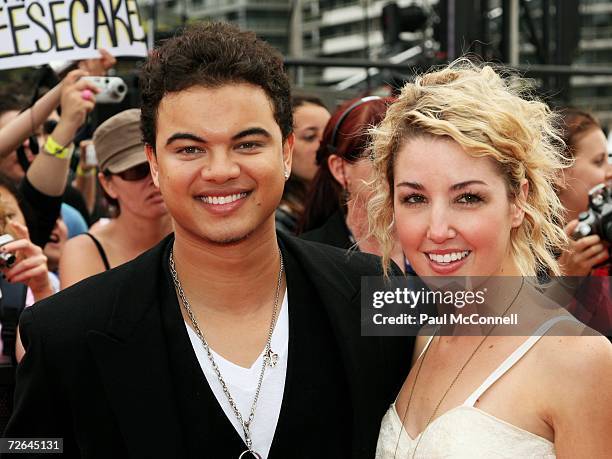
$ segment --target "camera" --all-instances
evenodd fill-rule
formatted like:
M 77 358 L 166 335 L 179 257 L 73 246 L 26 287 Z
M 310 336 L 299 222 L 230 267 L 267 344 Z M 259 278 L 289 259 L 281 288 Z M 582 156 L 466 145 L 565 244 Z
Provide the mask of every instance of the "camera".
M 96 85 L 101 90 L 96 96 L 96 103 L 121 103 L 127 94 L 127 85 L 120 77 L 83 77 L 84 79 L 89 81 Z
M 10 268 L 14 264 L 16 260 L 16 256 L 9 252 L 0 252 L 0 268 Z M 4 234 L 0 236 L 0 247 L 1 247 L 9 243 L 14 241 L 14 238 L 8 234 Z
M 612 190 L 604 184 L 600 184 L 589 190 L 589 207 L 587 211 L 580 213 L 578 218 L 579 222 L 575 230 L 571 237 L 576 240 L 591 235 L 598 235 L 603 241 L 612 242 Z

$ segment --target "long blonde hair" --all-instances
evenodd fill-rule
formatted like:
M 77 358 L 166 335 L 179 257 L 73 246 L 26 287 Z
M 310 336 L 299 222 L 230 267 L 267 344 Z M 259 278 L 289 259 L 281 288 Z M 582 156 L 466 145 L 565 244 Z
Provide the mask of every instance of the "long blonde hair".
M 380 243 L 385 274 L 388 270 L 393 243 L 394 215 L 394 167 L 398 152 L 404 143 L 419 136 L 442 136 L 455 141 L 472 157 L 491 157 L 496 163 L 501 175 L 505 180 L 510 198 L 526 213 L 523 223 L 511 232 L 511 253 L 522 275 L 533 276 L 543 270 L 558 275 L 560 270 L 554 253 L 561 250 L 568 240 L 560 225 L 563 209 L 553 186 L 561 169 L 570 164 L 561 151 L 563 143 L 557 129 L 557 116 L 543 103 L 532 98 L 526 79 L 508 76 L 503 77 L 490 66 L 480 66 L 463 57 L 441 70 L 418 76 L 414 83 L 405 84 L 398 100 L 390 106 L 382 123 L 372 130 L 374 162 L 373 183 L 374 192 L 368 206 L 371 233 Z M 521 181 L 527 179 L 529 190 L 526 200 L 520 199 Z

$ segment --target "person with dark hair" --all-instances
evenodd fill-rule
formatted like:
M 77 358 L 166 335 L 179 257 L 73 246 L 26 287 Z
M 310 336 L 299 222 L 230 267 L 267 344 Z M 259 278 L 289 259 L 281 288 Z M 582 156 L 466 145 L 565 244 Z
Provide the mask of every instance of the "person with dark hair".
M 560 111 L 562 134 L 565 145 L 565 155 L 573 159 L 572 166 L 564 170 L 562 179 L 559 185 L 559 198 L 566 210 L 565 215 L 566 233 L 571 236 L 577 226 L 579 214 L 587 210 L 589 202 L 589 192 L 594 186 L 612 181 L 612 164 L 608 162 L 607 141 L 600 124 L 592 114 L 576 108 L 568 108 Z M 563 253 L 559 261 L 564 274 L 568 276 L 581 276 L 588 275 L 595 266 L 609 259 L 608 249 L 597 235 L 591 235 L 571 242 L 569 250 Z
M 63 437 L 64 457 L 297 458 L 372 458 L 380 419 L 408 371 L 409 361 L 399 356 L 411 351 L 414 338 L 385 339 L 359 336 L 361 276 L 381 273 L 377 258 L 356 252 L 348 261 L 345 252 L 276 232 L 274 214 L 290 171 L 293 142 L 290 87 L 280 54 L 254 34 L 223 23 L 194 24 L 152 51 L 142 69 L 141 127 L 152 176 L 173 219 L 174 233 L 149 251 L 129 263 L 87 279 L 26 310 L 19 326 L 26 351 L 17 379 L 15 412 L 6 430 L 5 436 Z
M 325 129 L 317 155 L 319 170 L 312 184 L 312 192 L 309 197 L 300 227 L 303 239 L 324 243 L 345 249 L 356 248 L 364 252 L 378 254 L 378 244 L 369 236 L 366 207 L 370 194 L 368 182 L 372 171 L 369 146 L 370 142 L 369 129 L 383 120 L 387 107 L 394 99 L 369 96 L 364 98 L 350 100 L 341 105 L 332 116 Z M 405 266 L 401 250 L 396 250 L 393 255 L 394 261 L 400 266 Z
M 0 270 L 2 274 L 0 281 L 0 292 L 2 296 L 0 300 L 0 327 L 3 328 L 1 345 L 6 341 L 7 335 L 14 338 L 19 315 L 24 308 L 53 294 L 59 290 L 59 282 L 56 276 L 50 272 L 48 265 L 48 256 L 42 248 L 32 243 L 30 239 L 25 216 L 29 212 L 29 208 L 18 189 L 10 178 L 0 172 L 0 234 L 4 237 L 9 234 L 14 240 L 1 246 L 0 251 L 15 257 L 13 262 L 7 263 L 3 260 L 0 264 Z M 0 355 L 20 359 L 23 354 L 23 349 L 18 337 L 14 340 L 10 339 L 11 344 L 4 348 Z
M 65 288 L 85 278 L 112 268 L 131 260 L 155 245 L 172 231 L 171 220 L 159 190 L 154 186 L 139 130 L 140 118 L 140 109 L 130 109 L 119 113 L 102 123 L 95 131 L 93 140 L 100 170 L 98 178 L 107 199 L 113 202 L 119 214 L 107 224 L 94 228 L 89 232 L 74 238 L 67 242 L 62 255 L 59 273 L 62 288 Z
M 6 87 L 0 94 L 0 129 L 10 123 L 26 106 L 26 101 L 16 92 L 14 87 Z M 16 183 L 18 183 L 25 175 L 25 171 L 20 163 L 16 149 L 8 152 L 8 154 L 0 155 L 0 171 Z M 29 163 L 35 158 L 30 147 L 31 138 L 29 136 L 23 143 L 23 150 Z
M 36 245 L 43 246 L 47 243 L 60 214 L 62 200 L 66 199 L 74 207 L 81 208 L 85 218 L 89 218 L 83 200 L 79 192 L 67 186 L 67 178 L 73 146 L 73 138 L 95 104 L 95 93 L 100 91 L 93 83 L 80 78 L 89 74 L 81 69 L 71 72 L 57 85 L 30 107 L 19 112 L 14 104 L 13 109 L 0 114 L 0 155 L 2 171 L 18 184 L 20 191 L 32 210 L 27 222 L 31 239 Z M 61 103 L 62 114 L 52 133 L 48 135 L 43 145 L 38 145 L 37 131 L 57 105 Z M 23 147 L 23 157 L 19 159 L 16 149 Z M 40 150 L 39 154 L 33 155 L 34 150 Z
M 589 112 L 575 108 L 566 108 L 559 111 L 561 118 L 561 135 L 565 145 L 564 154 L 573 160 L 571 167 L 564 169 L 560 182 L 557 187 L 559 198 L 565 209 L 563 225 L 569 240 L 567 248 L 560 255 L 559 264 L 564 276 L 563 290 L 553 289 L 549 290 L 558 299 L 559 292 L 571 295 L 569 310 L 584 323 L 608 337 L 612 336 L 612 304 L 609 285 L 610 267 L 610 246 L 596 234 L 591 234 L 576 240 L 574 234 L 579 223 L 578 216 L 589 208 L 589 191 L 594 187 L 601 184 L 612 185 L 612 166 L 608 158 L 606 137 L 598 120 Z
M 276 214 L 276 225 L 278 229 L 294 234 L 297 228 L 297 223 L 302 216 L 309 186 L 318 169 L 316 161 L 316 153 L 321 141 L 322 135 L 330 115 L 322 100 L 315 96 L 309 95 L 299 95 L 292 98 L 295 140 L 293 152 L 291 174 L 285 185 L 282 199 Z

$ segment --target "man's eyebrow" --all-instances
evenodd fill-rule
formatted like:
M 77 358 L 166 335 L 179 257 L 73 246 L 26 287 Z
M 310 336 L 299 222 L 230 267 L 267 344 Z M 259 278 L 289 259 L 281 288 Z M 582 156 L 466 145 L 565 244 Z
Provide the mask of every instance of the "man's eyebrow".
M 271 138 L 272 136 L 268 131 L 262 128 L 256 127 L 252 127 L 254 128 L 249 128 L 242 131 L 232 136 L 232 140 L 234 141 L 245 137 L 258 135 L 263 136 L 267 138 Z
M 178 132 L 173 134 L 168 138 L 166 142 L 166 147 L 175 141 L 180 140 L 189 140 L 201 143 L 206 143 L 206 140 L 194 134 L 186 132 Z

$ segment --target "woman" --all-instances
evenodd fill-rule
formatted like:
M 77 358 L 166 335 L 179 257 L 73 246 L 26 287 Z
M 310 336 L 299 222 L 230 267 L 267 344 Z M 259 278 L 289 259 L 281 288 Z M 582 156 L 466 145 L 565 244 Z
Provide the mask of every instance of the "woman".
M 552 186 L 566 160 L 556 148 L 559 140 L 552 123 L 554 116 L 543 103 L 522 99 L 522 93 L 488 68 L 460 62 L 440 71 L 419 77 L 414 84 L 407 84 L 374 134 L 375 192 L 369 208 L 373 232 L 380 241 L 384 263 L 388 263 L 392 240 L 388 229 L 394 226 L 406 256 L 419 276 L 482 276 L 489 285 L 502 285 L 506 293 L 486 301 L 486 307 L 497 308 L 502 316 L 517 313 L 530 337 L 519 336 L 511 325 L 488 326 L 481 329 L 456 329 L 457 335 L 419 338 L 414 365 L 396 400 L 383 419 L 377 451 L 377 458 L 439 457 L 604 457 L 612 448 L 612 391 L 598 386 L 598 381 L 612 380 L 612 346 L 602 336 L 579 336 L 585 329 L 566 312 L 548 302 L 524 276 L 534 276 L 543 268 L 557 275 L 560 271 L 552 250 L 561 248 L 566 236 L 556 224 L 562 209 Z
M 94 142 L 100 170 L 98 177 L 103 190 L 117 208 L 119 215 L 107 224 L 93 228 L 91 232 L 73 238 L 66 242 L 60 261 L 60 281 L 63 289 L 85 278 L 117 266 L 131 260 L 155 245 L 165 236 L 171 232 L 171 221 L 160 193 L 153 184 L 140 135 L 140 110 L 132 109 L 120 113 L 110 118 L 98 127 L 94 135 Z
M 566 155 L 574 160 L 570 168 L 565 169 L 558 186 L 559 197 L 566 210 L 562 224 L 570 240 L 568 247 L 560 256 L 559 263 L 564 276 L 560 284 L 563 288 L 550 288 L 548 294 L 569 303 L 569 310 L 585 324 L 605 335 L 612 336 L 612 304 L 608 279 L 610 275 L 609 254 L 609 244 L 601 239 L 599 235 L 593 234 L 579 238 L 575 237 L 579 214 L 587 210 L 589 203 L 589 191 L 594 187 L 601 184 L 609 185 L 612 178 L 612 166 L 608 160 L 606 137 L 598 121 L 588 112 L 574 108 L 567 108 L 561 111 L 562 132 Z
M 56 277 L 48 271 L 47 258 L 42 248 L 34 244 L 30 240 L 24 212 L 28 212 L 27 206 L 22 199 L 18 190 L 10 178 L 0 173 L 0 234 L 10 234 L 15 240 L 0 247 L 1 252 L 16 255 L 16 262 L 10 266 L 2 266 L 2 274 L 8 283 L 24 283 L 28 288 L 25 303 L 28 306 L 53 294 L 59 289 L 59 283 Z
M 370 96 L 365 98 L 349 100 L 339 107 L 326 126 L 321 145 L 317 153 L 317 162 L 320 166 L 312 185 L 312 191 L 307 204 L 300 230 L 304 239 L 315 241 L 346 249 L 355 247 L 364 252 L 379 254 L 378 243 L 368 236 L 368 227 L 366 205 L 370 195 L 370 189 L 367 184 L 371 177 L 372 165 L 369 147 L 369 129 L 383 119 L 388 105 L 393 99 Z M 403 256 L 399 250 L 395 250 L 393 258 L 399 266 L 404 266 Z
M 319 97 L 304 95 L 292 97 L 295 142 L 293 152 L 291 173 L 285 185 L 282 199 L 276 214 L 276 222 L 277 228 L 293 234 L 297 228 L 297 223 L 303 212 L 309 186 L 317 171 L 316 154 L 320 144 L 323 131 L 331 115 Z
M 29 208 L 11 179 L 7 176 L 0 173 L 0 235 L 10 234 L 14 240 L 0 246 L 0 251 L 6 256 L 14 255 L 14 260 L 11 264 L 2 263 L 0 269 L 2 276 L 0 283 L 0 290 L 2 294 L 2 310 L 0 314 L 0 328 L 4 328 L 3 338 L 0 342 L 0 362 L 12 361 L 15 357 L 19 362 L 25 353 L 17 330 L 17 320 L 24 307 L 30 306 L 35 302 L 42 300 L 55 293 L 59 290 L 59 281 L 55 275 L 48 270 L 47 263 L 48 259 L 42 248 L 31 242 L 24 214 L 30 212 Z

